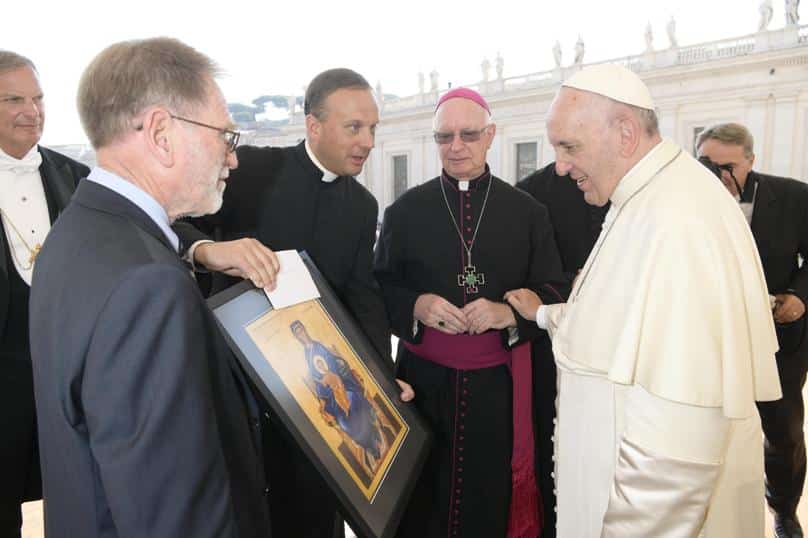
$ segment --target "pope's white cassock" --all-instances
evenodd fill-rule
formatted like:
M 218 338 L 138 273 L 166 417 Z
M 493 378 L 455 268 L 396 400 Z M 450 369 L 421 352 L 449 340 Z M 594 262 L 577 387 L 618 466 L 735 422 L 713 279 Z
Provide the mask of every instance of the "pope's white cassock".
M 541 307 L 537 321 L 551 332 L 559 374 L 558 418 L 555 435 L 558 506 L 558 534 L 559 538 L 620 537 L 660 537 L 759 538 L 764 534 L 762 433 L 754 401 L 779 399 L 780 390 L 774 358 L 777 345 L 763 272 L 750 229 L 739 207 L 716 178 L 676 144 L 664 139 L 625 175 L 616 187 L 601 233 L 566 303 Z

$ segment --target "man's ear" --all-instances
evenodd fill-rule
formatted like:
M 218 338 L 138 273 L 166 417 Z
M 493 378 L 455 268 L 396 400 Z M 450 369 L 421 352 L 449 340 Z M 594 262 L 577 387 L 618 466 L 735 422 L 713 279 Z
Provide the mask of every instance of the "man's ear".
M 496 124 L 492 123 L 491 123 L 488 128 L 487 133 L 488 131 L 488 138 L 489 136 L 487 147 L 486 149 L 490 149 L 491 146 L 496 134 Z
M 305 118 L 306 127 L 307 139 L 315 143 L 319 140 L 322 130 L 322 123 L 312 114 L 308 114 Z
M 620 144 L 620 148 L 619 152 L 621 157 L 626 158 L 633 156 L 639 145 L 642 131 L 642 127 L 638 118 L 632 113 L 625 111 L 620 114 L 616 120 Z
M 161 164 L 166 167 L 172 167 L 176 158 L 176 142 L 178 138 L 178 131 L 181 127 L 173 119 L 168 111 L 160 107 L 151 107 L 142 114 L 142 134 L 149 152 L 156 157 Z

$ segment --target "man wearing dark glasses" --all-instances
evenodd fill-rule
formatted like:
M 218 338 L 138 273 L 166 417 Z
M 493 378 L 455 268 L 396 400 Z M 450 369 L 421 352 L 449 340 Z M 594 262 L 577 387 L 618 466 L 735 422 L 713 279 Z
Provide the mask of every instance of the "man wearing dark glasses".
M 806 326 L 805 307 L 808 297 L 808 185 L 796 180 L 754 172 L 753 137 L 745 126 L 735 123 L 714 125 L 701 133 L 697 144 L 700 156 L 709 158 L 720 170 L 722 182 L 738 202 L 749 223 L 758 248 L 771 300 L 779 347 L 776 358 L 784 398 L 770 402 L 757 402 L 765 438 L 766 499 L 774 514 L 775 536 L 789 538 L 803 535 L 796 514 L 806 475 L 806 454 L 804 432 L 804 407 L 802 391 L 808 369 L 808 330 Z
M 442 164 L 441 175 L 409 190 L 387 209 L 375 255 L 375 273 L 382 287 L 394 334 L 400 338 L 397 359 L 398 374 L 416 390 L 415 404 L 435 433 L 435 442 L 406 511 L 399 533 L 401 537 L 435 538 L 447 536 L 554 536 L 552 471 L 549 427 L 537 425 L 531 403 L 540 401 L 534 391 L 537 361 L 553 362 L 546 333 L 515 315 L 502 296 L 511 286 L 530 287 L 551 303 L 563 301 L 564 291 L 547 283 L 563 281 L 561 267 L 546 209 L 522 192 L 492 175 L 486 158 L 496 132 L 488 103 L 475 91 L 459 87 L 440 97 L 433 122 L 434 138 Z

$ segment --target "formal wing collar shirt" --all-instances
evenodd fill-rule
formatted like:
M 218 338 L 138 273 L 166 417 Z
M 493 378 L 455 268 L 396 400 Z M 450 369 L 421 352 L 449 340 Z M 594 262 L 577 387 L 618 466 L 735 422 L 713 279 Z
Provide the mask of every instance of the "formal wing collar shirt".
M 777 345 L 762 267 L 750 229 L 738 206 L 719 181 L 705 175 L 702 167 L 672 142 L 665 139 L 629 171 L 615 189 L 602 231 L 566 304 L 550 305 L 539 316 L 540 325 L 546 325 L 553 335 L 553 348 L 559 367 L 574 373 L 606 376 L 615 383 L 641 385 L 652 394 L 684 404 L 722 408 L 727 418 L 745 418 L 757 412 L 752 402 L 781 397 L 774 356 Z M 684 357 L 701 357 L 697 360 L 680 360 Z
M 164 234 L 176 251 L 179 251 L 179 238 L 171 228 L 169 218 L 164 208 L 150 195 L 132 183 L 100 167 L 96 167 L 91 172 L 87 179 L 103 186 L 115 192 L 125 198 L 145 212 Z
M 42 160 L 38 146 L 34 146 L 22 159 L 16 159 L 0 150 L 0 209 L 2 209 L 2 222 L 14 267 L 25 283 L 31 284 L 34 254 L 43 243 L 50 228 L 50 220 L 45 192 L 39 170 Z

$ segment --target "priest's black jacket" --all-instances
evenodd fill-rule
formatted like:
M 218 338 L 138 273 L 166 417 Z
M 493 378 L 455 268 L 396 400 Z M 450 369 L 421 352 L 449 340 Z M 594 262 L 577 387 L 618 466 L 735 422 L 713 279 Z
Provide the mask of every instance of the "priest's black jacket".
M 229 240 L 247 237 L 255 237 L 274 251 L 289 249 L 306 250 L 330 285 L 383 357 L 390 356 L 390 330 L 384 314 L 384 306 L 379 289 L 372 275 L 372 255 L 378 219 L 378 204 L 370 192 L 352 176 L 342 176 L 331 182 L 321 182 L 322 173 L 307 155 L 303 142 L 290 148 L 242 146 L 237 149 L 239 167 L 232 171 L 225 190 L 223 206 L 218 213 L 192 221 L 198 228 L 217 240 Z M 211 292 L 219 291 L 236 281 L 224 275 L 215 275 Z
M 459 307 L 481 297 L 502 303 L 504 292 L 517 288 L 531 288 L 548 304 L 564 301 L 567 291 L 546 208 L 507 183 L 487 173 L 470 183 L 467 191 L 460 190 L 456 180 L 438 177 L 409 190 L 386 210 L 374 261 L 374 272 L 382 288 L 393 331 L 400 339 L 418 344 L 423 336 L 423 325 L 414 323 L 413 310 L 418 295 L 435 293 Z M 397 357 L 398 376 L 413 385 L 416 394 L 415 403 L 433 430 L 435 443 L 405 514 L 399 536 L 437 537 L 454 534 L 462 536 L 506 536 L 511 482 L 510 462 L 512 445 L 512 381 L 506 365 L 476 370 L 454 370 L 421 358 L 400 344 Z M 545 528 L 554 529 L 552 466 L 552 403 L 534 392 L 547 368 L 554 369 L 548 334 L 514 312 L 518 325 L 518 340 L 509 342 L 509 331 L 499 331 L 506 347 L 528 341 L 533 345 L 534 419 L 537 442 L 537 479 L 545 504 Z M 476 294 L 457 284 L 468 258 L 460 239 L 472 250 L 472 264 L 485 280 Z
M 305 250 L 385 361 L 390 358 L 390 331 L 380 290 L 372 274 L 372 259 L 378 219 L 378 204 L 370 192 L 352 176 L 341 176 L 330 182 L 322 181 L 322 171 L 311 161 L 303 143 L 290 147 L 264 147 L 242 146 L 237 149 L 239 166 L 231 172 L 224 195 L 223 206 L 217 214 L 192 221 L 200 230 L 216 240 L 230 240 L 253 236 L 275 251 L 288 249 Z M 329 537 L 341 534 L 334 522 L 336 499 L 268 409 L 270 418 L 265 439 L 265 458 L 269 474 L 271 515 L 274 536 L 294 536 Z M 213 275 L 212 291 L 218 291 L 235 281 L 224 275 Z
M 528 193 L 539 202 L 546 206 L 551 221 L 563 268 L 570 283 L 583 266 L 599 235 L 605 215 L 609 208 L 610 204 L 600 207 L 587 204 L 581 191 L 569 176 L 559 176 L 555 170 L 555 163 L 554 161 L 518 182 L 516 186 Z

